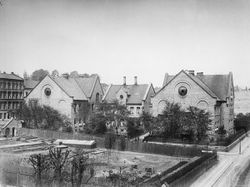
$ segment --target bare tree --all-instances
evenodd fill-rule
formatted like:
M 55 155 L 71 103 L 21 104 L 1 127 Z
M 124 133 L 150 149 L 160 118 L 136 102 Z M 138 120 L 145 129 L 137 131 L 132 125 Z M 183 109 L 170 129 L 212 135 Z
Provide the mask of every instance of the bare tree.
M 42 177 L 43 173 L 47 171 L 48 169 L 49 171 L 49 164 L 50 166 L 49 162 L 48 157 L 47 155 L 37 154 L 32 154 L 34 155 L 30 155 L 29 160 L 29 161 L 31 164 L 35 172 L 34 173 L 36 182 L 36 186 L 40 187 L 41 185 L 42 187 Z
M 85 180 L 86 185 L 88 183 L 90 179 L 94 176 L 94 170 L 93 166 L 89 161 L 89 154 L 82 150 L 78 149 L 75 153 L 71 162 L 71 182 L 73 187 L 75 183 L 77 187 L 80 187 L 83 181 L 83 176 L 86 170 L 87 171 L 88 169 L 89 173 L 89 177 Z
M 68 149 L 65 151 L 59 148 L 54 148 L 49 150 L 49 154 L 50 162 L 51 166 L 54 171 L 54 179 L 59 182 L 59 185 L 61 185 L 63 181 L 63 177 L 62 173 L 65 167 L 69 160 L 69 156 L 70 152 Z

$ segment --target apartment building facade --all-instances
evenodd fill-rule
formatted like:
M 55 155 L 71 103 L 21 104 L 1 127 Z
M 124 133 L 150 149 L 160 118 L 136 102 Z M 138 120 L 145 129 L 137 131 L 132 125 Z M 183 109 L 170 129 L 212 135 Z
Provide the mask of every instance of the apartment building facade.
M 23 101 L 23 100 L 24 80 L 20 77 L 12 72 L 11 74 L 8 74 L 4 72 L 2 73 L 0 73 L 0 119 L 10 119 L 14 115 L 12 111 L 18 109 L 21 105 Z

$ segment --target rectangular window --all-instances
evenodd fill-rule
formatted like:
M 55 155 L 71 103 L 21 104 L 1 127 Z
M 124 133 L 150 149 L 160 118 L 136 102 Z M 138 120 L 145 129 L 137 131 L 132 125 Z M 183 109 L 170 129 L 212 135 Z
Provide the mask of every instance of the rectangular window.
M 136 110 L 137 114 L 140 114 L 140 107 L 136 107 Z
M 134 114 L 134 107 L 130 107 L 130 110 L 131 114 Z

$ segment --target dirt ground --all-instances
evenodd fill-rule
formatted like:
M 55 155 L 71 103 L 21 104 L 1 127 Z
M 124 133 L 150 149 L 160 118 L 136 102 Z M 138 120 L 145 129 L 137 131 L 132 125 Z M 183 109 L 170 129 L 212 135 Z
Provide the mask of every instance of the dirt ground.
M 118 151 L 112 151 L 102 150 L 103 152 L 96 155 L 94 157 L 95 162 L 100 163 L 101 163 L 98 170 L 97 171 L 96 176 L 105 176 L 108 169 L 119 171 L 120 167 L 126 170 L 130 170 L 131 168 L 136 167 L 136 170 L 141 173 L 145 173 L 147 168 L 152 168 L 153 172 L 154 173 L 158 173 L 163 171 L 175 165 L 181 161 L 187 161 L 190 159 L 186 158 L 180 158 L 161 155 L 132 152 L 124 151 L 126 152 Z
M 90 158 L 93 163 L 95 170 L 95 177 L 104 177 L 108 176 L 108 171 L 115 173 L 121 172 L 121 169 L 126 172 L 135 173 L 141 176 L 149 175 L 150 176 L 155 173 L 159 173 L 175 165 L 181 161 L 188 161 L 189 158 L 178 157 L 174 157 L 162 155 L 133 152 L 123 151 L 109 150 L 97 148 L 90 150 L 85 150 L 90 152 Z M 3 168 L 7 168 L 13 171 L 17 170 L 18 166 L 29 167 L 26 162 L 22 161 L 24 157 L 27 160 L 30 154 L 41 153 L 45 153 L 49 150 L 39 150 L 23 151 L 21 150 L 25 150 L 25 147 L 18 152 L 13 152 L 13 150 L 7 151 L 5 150 L 4 152 L 0 150 L 0 164 Z M 25 143 L 21 141 L 9 140 L 1 140 L 0 143 L 1 146 L 11 144 L 20 144 Z M 31 146 L 27 146 L 27 148 L 33 147 L 32 144 Z M 148 173 L 148 169 L 152 170 Z M 34 147 L 38 147 L 35 144 Z M 75 148 L 70 148 L 73 150 Z

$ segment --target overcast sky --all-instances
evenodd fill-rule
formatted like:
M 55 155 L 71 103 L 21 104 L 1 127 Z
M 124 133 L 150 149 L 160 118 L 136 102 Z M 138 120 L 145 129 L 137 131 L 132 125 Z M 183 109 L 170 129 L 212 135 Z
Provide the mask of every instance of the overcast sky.
M 30 74 L 35 70 L 42 68 L 51 71 L 56 69 L 61 73 L 76 70 L 80 73 L 99 73 L 103 82 L 110 83 L 122 83 L 122 77 L 126 74 L 128 83 L 132 83 L 134 75 L 138 75 L 138 83 L 145 83 L 151 82 L 156 86 L 161 86 L 165 73 L 175 74 L 184 69 L 193 69 L 197 71 L 202 71 L 206 74 L 225 74 L 232 70 L 234 77 L 234 83 L 243 87 L 250 84 L 250 0 L 244 0 L 111 0 L 3 0 L 3 5 L 0 9 L 0 71 L 15 72 L 22 75 L 25 70 Z

